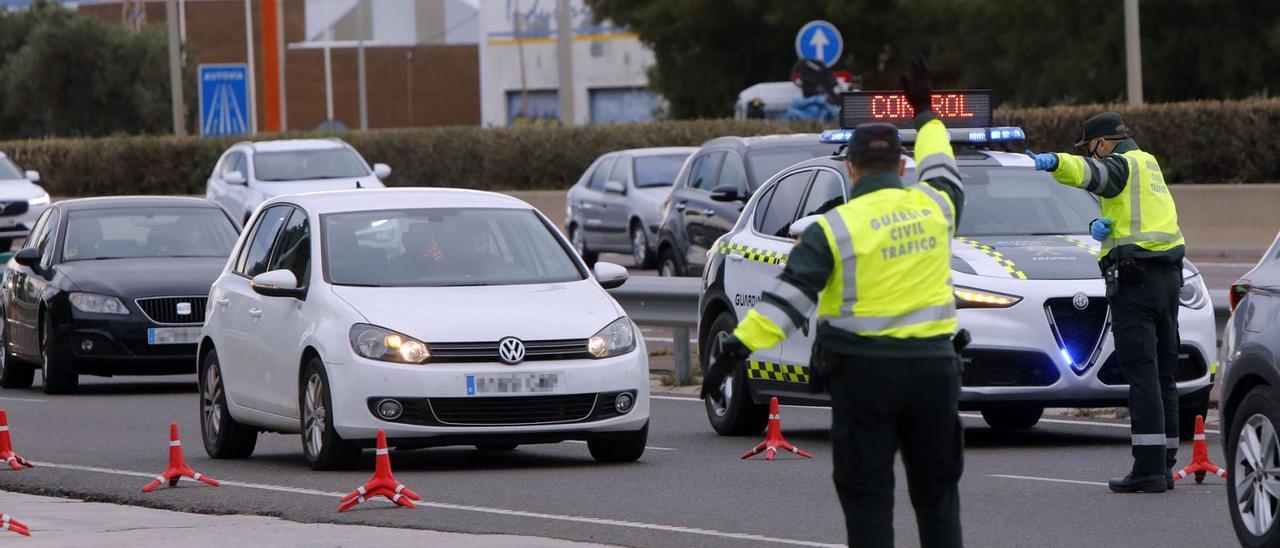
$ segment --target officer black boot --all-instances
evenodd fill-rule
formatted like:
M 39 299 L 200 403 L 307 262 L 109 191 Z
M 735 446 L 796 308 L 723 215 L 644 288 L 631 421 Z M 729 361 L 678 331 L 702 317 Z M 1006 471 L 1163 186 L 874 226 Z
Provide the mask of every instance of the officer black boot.
M 1169 489 L 1168 483 L 1172 482 L 1172 477 L 1163 474 L 1139 475 L 1131 473 L 1122 478 L 1112 479 L 1108 484 L 1110 489 L 1117 493 L 1162 493 Z

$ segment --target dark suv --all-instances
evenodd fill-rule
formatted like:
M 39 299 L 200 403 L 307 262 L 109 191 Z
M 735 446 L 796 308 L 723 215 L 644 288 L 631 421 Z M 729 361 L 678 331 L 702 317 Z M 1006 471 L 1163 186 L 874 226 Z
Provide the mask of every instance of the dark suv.
M 1236 534 L 1243 547 L 1280 546 L 1280 492 L 1276 487 L 1280 482 L 1280 379 L 1280 235 L 1260 262 L 1231 287 L 1229 300 L 1232 312 L 1223 331 L 1219 361 L 1223 366 L 1223 388 L 1221 396 L 1221 422 L 1226 460 L 1228 505 Z
M 821 144 L 815 134 L 796 134 L 753 137 L 721 137 L 705 142 L 685 165 L 677 177 L 671 194 L 663 208 L 664 214 L 658 237 L 658 272 L 664 276 L 700 276 L 707 260 L 707 251 L 714 242 L 733 227 L 750 195 L 774 174 L 796 163 L 832 153 L 833 145 Z

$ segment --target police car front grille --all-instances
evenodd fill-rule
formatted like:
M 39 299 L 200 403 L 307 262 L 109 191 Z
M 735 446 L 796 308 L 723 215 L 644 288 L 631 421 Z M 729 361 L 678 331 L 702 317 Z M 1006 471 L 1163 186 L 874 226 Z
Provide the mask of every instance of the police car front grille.
M 200 324 L 204 323 L 207 300 L 206 296 L 190 296 L 186 297 L 160 297 L 135 299 L 135 302 L 147 317 L 157 324 Z M 177 309 L 179 303 L 189 303 L 191 309 L 189 314 L 183 315 L 178 314 Z
M 1181 345 L 1179 351 L 1179 362 L 1175 374 L 1175 382 L 1181 382 L 1192 381 L 1203 377 L 1207 372 L 1207 365 L 1203 355 L 1193 347 L 1188 345 Z M 1111 386 L 1124 385 L 1128 384 L 1119 363 L 1117 354 L 1113 352 L 1103 365 L 1098 372 L 1098 379 L 1103 383 Z
M 963 365 L 961 379 L 964 387 L 1018 386 L 1051 386 L 1061 378 L 1058 369 L 1048 355 L 1041 352 L 974 348 L 962 351 Z
M 1045 302 L 1045 309 L 1059 343 L 1069 354 L 1077 369 L 1091 365 L 1104 334 L 1108 319 L 1108 299 L 1097 297 L 1089 297 L 1087 306 L 1083 309 L 1077 309 L 1072 298 L 1048 298 Z
M 428 343 L 431 363 L 454 363 L 499 362 L 498 342 L 466 342 Z M 579 359 L 587 359 L 592 357 L 587 351 L 587 339 L 563 339 L 559 340 L 523 341 L 525 349 L 524 361 L 537 361 Z
M 567 395 L 461 398 L 428 398 L 427 402 L 436 419 L 444 425 L 503 425 L 575 422 L 588 418 L 595 407 L 598 395 L 593 393 Z

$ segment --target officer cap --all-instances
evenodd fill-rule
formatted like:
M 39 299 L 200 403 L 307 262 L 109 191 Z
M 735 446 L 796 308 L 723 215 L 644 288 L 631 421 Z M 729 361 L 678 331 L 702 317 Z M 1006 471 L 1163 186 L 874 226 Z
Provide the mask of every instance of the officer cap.
M 863 162 L 890 163 L 897 163 L 903 151 L 898 128 L 890 124 L 878 123 L 867 123 L 856 126 L 853 136 L 846 148 L 846 157 L 855 164 Z
M 1082 139 L 1074 145 L 1078 147 L 1084 145 L 1093 139 L 1106 136 L 1127 134 L 1128 130 L 1119 114 L 1114 112 L 1103 112 L 1084 121 Z

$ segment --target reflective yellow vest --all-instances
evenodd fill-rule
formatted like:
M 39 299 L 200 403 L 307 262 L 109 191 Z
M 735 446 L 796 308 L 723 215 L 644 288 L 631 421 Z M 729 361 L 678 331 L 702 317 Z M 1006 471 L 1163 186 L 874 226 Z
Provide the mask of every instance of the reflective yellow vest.
M 954 296 L 951 284 L 950 243 L 954 225 L 954 207 L 944 194 L 923 183 L 900 189 L 884 189 L 861 196 L 824 214 L 819 221 L 834 257 L 834 270 L 819 297 L 818 320 L 858 335 L 900 338 L 926 338 L 953 334 L 957 327 Z
M 1133 150 L 1120 154 L 1128 163 L 1129 171 L 1125 189 L 1114 198 L 1101 198 L 1101 210 L 1103 217 L 1113 220 L 1113 231 L 1110 237 L 1101 244 L 1104 256 L 1117 246 L 1133 244 L 1150 251 L 1165 251 L 1186 243 L 1177 224 L 1177 214 L 1174 201 L 1165 182 L 1160 168 L 1154 156 L 1142 150 Z

